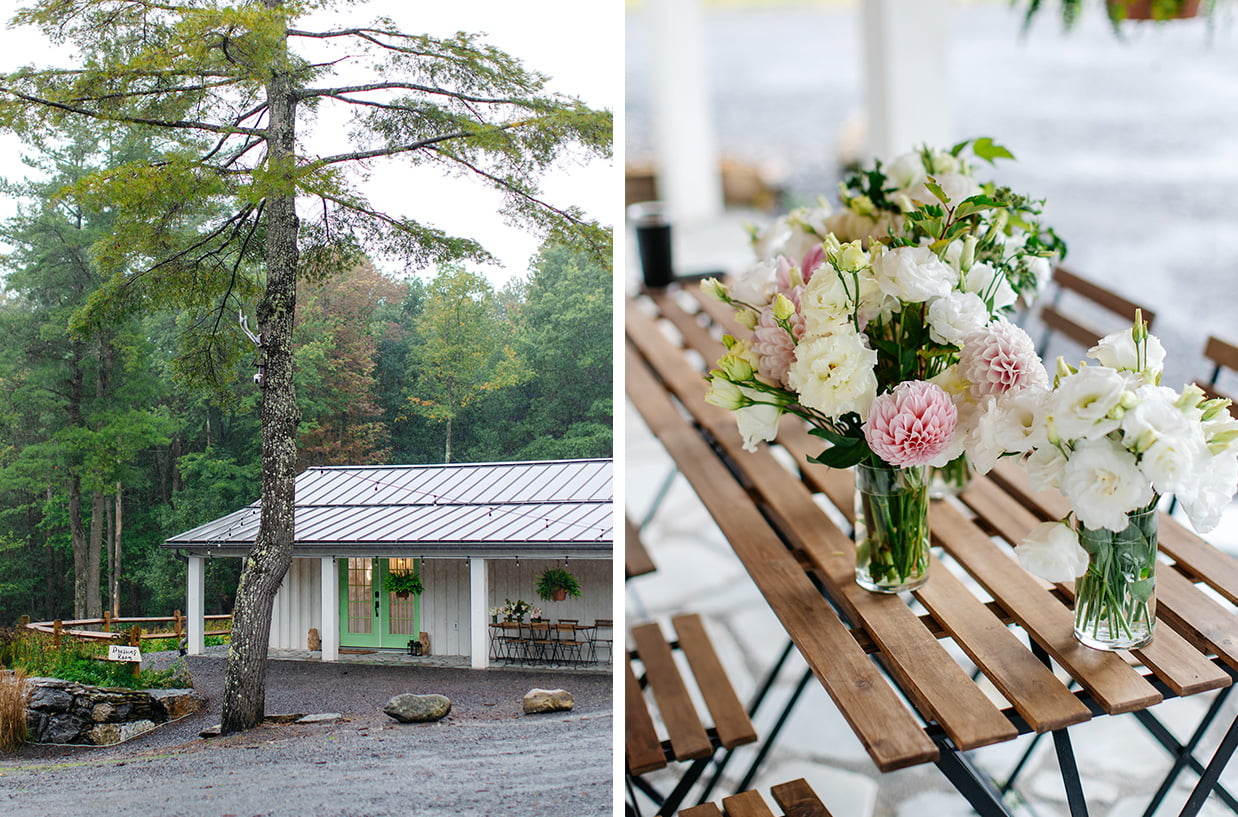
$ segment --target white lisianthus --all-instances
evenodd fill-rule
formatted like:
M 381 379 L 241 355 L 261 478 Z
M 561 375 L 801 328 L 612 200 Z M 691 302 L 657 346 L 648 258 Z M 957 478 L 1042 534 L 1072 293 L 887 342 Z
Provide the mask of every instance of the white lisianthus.
M 755 452 L 760 441 L 771 441 L 776 436 L 779 418 L 783 412 L 780 406 L 763 403 L 756 403 L 734 411 L 739 431 L 743 438 L 743 446 L 746 451 Z
M 1139 469 L 1135 456 L 1109 437 L 1079 441 L 1062 471 L 1061 490 L 1069 500 L 1084 527 L 1120 532 L 1128 526 L 1127 514 L 1131 511 L 1147 506 L 1154 497 L 1153 488 Z
M 766 261 L 772 260 L 780 254 L 790 236 L 792 229 L 788 216 L 783 215 L 759 230 L 753 228 L 750 240 L 756 258 Z
M 1075 532 L 1066 519 L 1038 524 L 1014 550 L 1024 569 L 1050 582 L 1068 582 L 1084 574 L 1088 565 L 1088 555 L 1081 546 Z
M 1164 436 L 1160 438 L 1143 452 L 1139 459 L 1140 470 L 1151 483 L 1158 493 L 1193 494 L 1199 481 L 1199 469 L 1206 468 L 1210 457 L 1207 449 L 1199 435 L 1184 434 L 1177 437 Z
M 1023 259 L 1025 266 L 1035 277 L 1036 285 L 1034 290 L 1030 290 L 1024 293 L 1026 303 L 1031 304 L 1035 299 L 1038 293 L 1047 286 L 1052 274 L 1052 265 L 1047 257 L 1033 255 L 1026 255 Z
M 1044 445 L 1033 450 L 1023 463 L 1028 474 L 1030 487 L 1036 491 L 1060 490 L 1061 485 L 1067 461 L 1066 457 L 1056 445 Z
M 974 293 L 952 290 L 946 296 L 930 300 L 927 316 L 931 338 L 941 344 L 960 346 L 967 335 L 983 328 L 990 316 L 990 311 L 982 299 Z
M 874 254 L 872 264 L 874 275 L 881 291 L 906 303 L 920 303 L 934 297 L 943 297 L 953 289 L 958 280 L 958 274 L 927 247 L 901 247 Z
M 1120 404 L 1127 389 L 1127 379 L 1110 368 L 1085 366 L 1074 373 L 1062 378 L 1054 392 L 1048 414 L 1053 421 L 1060 436 L 1067 439 L 1088 439 L 1102 437 L 1119 427 L 1119 420 L 1110 416 Z
M 971 266 L 964 276 L 964 289 L 968 292 L 975 293 L 986 301 L 991 299 L 993 308 L 997 310 L 1013 305 L 1019 297 L 1009 283 L 1004 273 L 1000 272 L 989 264 L 979 263 Z
M 1166 355 L 1164 347 L 1154 335 L 1147 335 L 1145 343 L 1145 360 L 1142 369 L 1139 364 L 1136 344 L 1133 335 L 1133 330 L 1125 330 L 1104 337 L 1088 351 L 1087 356 L 1096 360 L 1102 365 L 1118 370 L 1141 374 L 1146 382 L 1151 383 L 1156 381 L 1163 370 L 1164 359 Z
M 832 417 L 839 417 L 849 412 L 856 412 L 864 419 L 876 394 L 877 384 L 874 368 L 877 362 L 877 353 L 865 345 L 863 337 L 848 326 L 842 325 L 829 334 L 814 336 L 805 335 L 796 346 L 795 361 L 790 367 L 787 376 L 788 386 L 797 393 L 801 404 Z
M 729 285 L 728 290 L 732 299 L 759 308 L 768 304 L 776 293 L 775 280 L 778 264 L 776 258 L 758 262 L 750 266 Z
M 891 185 L 897 189 L 902 190 L 921 184 L 928 177 L 920 152 L 913 151 L 899 155 L 882 168 L 885 173 Z
M 849 322 L 856 307 L 856 299 L 862 302 L 867 298 L 881 297 L 875 282 L 867 268 L 854 274 L 838 272 L 832 265 L 826 263 L 818 268 L 800 295 L 800 309 L 805 321 L 806 334 L 825 334 L 841 323 Z
M 1186 440 L 1197 438 L 1202 443 L 1201 427 L 1198 422 L 1187 416 L 1177 404 L 1179 394 L 1170 388 L 1144 385 L 1134 392 L 1134 398 L 1137 402 L 1121 419 L 1123 443 L 1127 448 L 1140 454 L 1159 440 L 1168 440 L 1171 445 L 1182 446 Z
M 1208 458 L 1196 468 L 1194 481 L 1190 490 L 1177 494 L 1182 506 L 1196 531 L 1206 533 L 1214 529 L 1219 522 L 1222 513 L 1232 498 L 1238 485 L 1238 461 L 1232 453 L 1226 452 Z
M 1035 387 L 983 398 L 968 439 L 967 449 L 974 468 L 981 473 L 987 473 L 1004 453 L 1022 453 L 1047 444 L 1043 427 L 1038 420 L 1048 396 L 1046 391 Z

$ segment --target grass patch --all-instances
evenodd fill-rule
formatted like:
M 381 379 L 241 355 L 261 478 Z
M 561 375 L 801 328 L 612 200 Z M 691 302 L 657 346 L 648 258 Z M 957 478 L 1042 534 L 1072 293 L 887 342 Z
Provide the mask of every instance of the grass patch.
M 135 677 L 129 664 L 102 660 L 107 654 L 107 644 L 79 642 L 69 638 L 62 638 L 61 646 L 57 648 L 51 635 L 22 629 L 0 631 L 0 666 L 23 671 L 27 677 L 51 677 L 83 684 L 104 687 L 121 687 L 133 689 L 162 688 L 177 688 L 189 685 L 183 665 L 160 670 L 143 670 Z
M 0 751 L 13 752 L 24 743 L 27 737 L 25 673 L 20 669 L 12 671 L 0 670 Z

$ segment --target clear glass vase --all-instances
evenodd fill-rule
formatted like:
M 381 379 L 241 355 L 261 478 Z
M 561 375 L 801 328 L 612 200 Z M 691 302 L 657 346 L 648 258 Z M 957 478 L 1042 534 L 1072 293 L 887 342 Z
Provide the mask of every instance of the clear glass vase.
M 867 590 L 882 593 L 896 593 L 918 587 L 927 580 L 930 545 L 928 514 L 928 467 L 899 468 L 882 463 L 878 465 L 856 465 L 855 470 L 856 499 L 855 503 L 856 581 Z
M 1157 514 L 1154 501 L 1148 508 L 1128 514 L 1128 526 L 1119 534 L 1105 529 L 1095 530 L 1076 525 L 1080 543 L 1090 557 L 1087 571 L 1075 583 L 1075 636 L 1081 643 L 1096 649 L 1112 651 L 1138 648 L 1152 641 L 1155 619 L 1155 595 L 1158 530 Z
M 963 454 L 941 467 L 934 467 L 930 469 L 929 495 L 933 499 L 940 499 L 953 495 L 957 495 L 966 490 L 973 478 L 973 471 L 966 454 Z

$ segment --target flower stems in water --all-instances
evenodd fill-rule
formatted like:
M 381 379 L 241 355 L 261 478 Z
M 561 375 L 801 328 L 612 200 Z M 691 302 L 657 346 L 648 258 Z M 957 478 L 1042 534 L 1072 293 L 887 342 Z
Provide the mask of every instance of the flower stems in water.
M 896 592 L 918 586 L 927 576 L 929 546 L 927 468 L 896 468 L 883 464 L 878 466 L 862 465 L 856 467 L 857 502 L 856 509 L 857 581 L 866 588 L 880 592 Z
M 1151 639 L 1155 615 L 1155 576 L 1158 533 L 1155 500 L 1149 507 L 1129 514 L 1127 529 L 1117 533 L 1104 529 L 1095 530 L 1080 526 L 1078 531 L 1080 543 L 1089 556 L 1087 572 L 1076 581 L 1075 633 L 1084 644 L 1102 649 L 1131 649 L 1145 644 Z

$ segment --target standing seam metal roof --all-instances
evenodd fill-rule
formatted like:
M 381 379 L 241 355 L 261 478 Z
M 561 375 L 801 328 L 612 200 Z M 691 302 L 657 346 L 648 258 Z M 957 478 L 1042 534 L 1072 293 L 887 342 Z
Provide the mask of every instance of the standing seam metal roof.
M 295 546 L 335 544 L 356 546 L 409 544 L 426 545 L 573 545 L 592 549 L 613 544 L 613 462 L 609 459 L 387 466 L 338 466 L 309 468 L 296 478 Z M 261 507 L 256 503 L 166 540 L 164 547 L 204 546 L 225 549 L 246 548 L 252 544 L 258 528 Z

